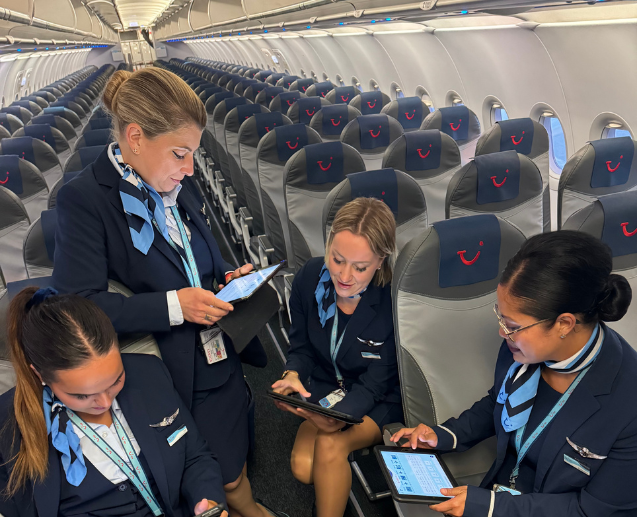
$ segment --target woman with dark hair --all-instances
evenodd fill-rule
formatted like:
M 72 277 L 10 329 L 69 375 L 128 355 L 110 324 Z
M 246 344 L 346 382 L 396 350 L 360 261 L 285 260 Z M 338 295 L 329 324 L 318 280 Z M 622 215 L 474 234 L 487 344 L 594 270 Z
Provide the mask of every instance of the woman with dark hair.
M 530 517 L 633 516 L 637 514 L 637 372 L 637 354 L 626 341 L 603 323 L 621 320 L 631 303 L 631 288 L 624 277 L 612 273 L 612 257 L 609 248 L 599 240 L 587 234 L 571 231 L 561 231 L 535 236 L 527 241 L 508 264 L 501 278 L 494 309 L 504 341 L 496 364 L 494 386 L 485 397 L 459 416 L 432 428 L 422 424 L 415 428 L 401 430 L 392 437 L 392 441 L 408 438 L 407 446 L 446 451 L 463 451 L 493 435 L 497 436 L 497 458 L 479 488 L 465 486 L 441 491 L 451 499 L 430 508 L 447 515 L 471 517 Z
M 110 516 L 149 517 L 156 516 L 187 517 L 204 512 L 225 500 L 221 469 L 199 433 L 187 408 L 174 388 L 166 367 L 156 356 L 127 354 L 120 356 L 116 333 L 106 314 L 95 303 L 76 295 L 57 296 L 56 290 L 30 287 L 19 292 L 9 307 L 8 334 L 12 364 L 16 374 L 16 387 L 0 397 L 0 419 L 4 424 L 0 433 L 0 512 L 4 517 L 95 517 Z

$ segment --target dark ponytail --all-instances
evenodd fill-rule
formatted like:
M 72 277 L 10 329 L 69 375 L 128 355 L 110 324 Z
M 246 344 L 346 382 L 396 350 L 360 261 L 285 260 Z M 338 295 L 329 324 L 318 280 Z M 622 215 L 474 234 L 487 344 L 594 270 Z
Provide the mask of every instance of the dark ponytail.
M 506 287 L 512 296 L 521 300 L 520 311 L 539 320 L 545 319 L 553 323 L 561 313 L 575 313 L 583 324 L 591 324 L 601 321 L 618 321 L 626 314 L 632 298 L 632 290 L 627 280 L 622 275 L 612 274 L 612 255 L 609 247 L 600 240 L 586 233 L 564 230 L 534 236 L 525 242 L 516 255 L 510 260 L 501 277 L 500 284 Z
M 11 360 L 16 376 L 16 384 L 14 398 L 14 411 L 15 421 L 8 421 L 7 425 L 13 424 L 14 435 L 19 430 L 21 441 L 20 448 L 14 458 L 14 462 L 4 495 L 10 497 L 23 488 L 27 481 L 41 481 L 46 477 L 48 462 L 48 439 L 43 412 L 43 386 L 31 366 L 36 369 L 47 383 L 55 380 L 58 371 L 72 369 L 80 366 L 90 358 L 108 354 L 117 342 L 117 336 L 110 321 L 103 311 L 94 303 L 77 295 L 50 296 L 35 287 L 28 287 L 16 295 L 10 305 L 8 315 L 8 337 Z

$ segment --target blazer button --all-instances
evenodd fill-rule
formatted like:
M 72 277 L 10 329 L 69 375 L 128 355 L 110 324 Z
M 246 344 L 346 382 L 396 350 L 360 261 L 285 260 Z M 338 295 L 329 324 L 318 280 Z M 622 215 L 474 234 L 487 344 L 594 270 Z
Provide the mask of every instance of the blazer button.
M 123 492 L 127 490 L 127 485 L 125 484 L 121 484 L 121 486 L 120 484 L 118 488 L 119 490 L 119 491 Z

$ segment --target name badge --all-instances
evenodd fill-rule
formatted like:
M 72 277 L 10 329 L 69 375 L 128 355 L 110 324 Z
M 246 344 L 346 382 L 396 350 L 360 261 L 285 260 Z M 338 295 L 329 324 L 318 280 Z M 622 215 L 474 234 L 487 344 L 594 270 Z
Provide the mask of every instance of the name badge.
M 368 352 L 361 352 L 361 356 L 366 359 L 381 359 L 381 355 L 379 354 L 372 353 Z
M 345 397 L 345 392 L 341 389 L 339 389 L 334 391 L 319 401 L 320 405 L 325 408 L 330 408 L 339 402 Z
M 180 440 L 188 431 L 187 427 L 184 425 L 176 431 L 170 435 L 167 439 L 168 444 L 172 447 L 172 446 Z
M 217 325 L 200 332 L 201 346 L 208 364 L 213 364 L 221 361 L 227 359 L 227 354 L 223 338 L 223 334 L 221 330 Z

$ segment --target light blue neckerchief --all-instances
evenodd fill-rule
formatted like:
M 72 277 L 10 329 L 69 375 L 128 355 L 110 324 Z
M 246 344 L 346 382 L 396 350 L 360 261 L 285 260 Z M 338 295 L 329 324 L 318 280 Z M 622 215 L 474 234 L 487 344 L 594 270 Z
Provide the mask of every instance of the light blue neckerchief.
M 324 328 L 327 321 L 335 315 L 336 309 L 336 293 L 331 278 L 330 273 L 325 264 L 324 263 L 319 274 L 319 280 L 315 292 L 315 297 L 318 307 L 318 313 L 322 328 Z M 367 286 L 357 294 L 348 298 L 352 299 L 359 298 L 367 290 Z

